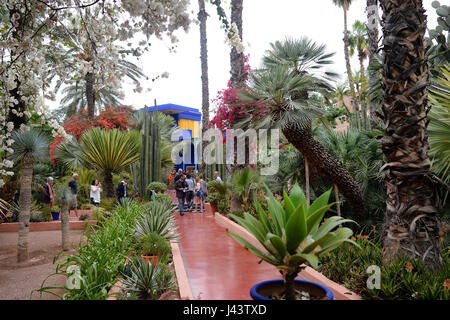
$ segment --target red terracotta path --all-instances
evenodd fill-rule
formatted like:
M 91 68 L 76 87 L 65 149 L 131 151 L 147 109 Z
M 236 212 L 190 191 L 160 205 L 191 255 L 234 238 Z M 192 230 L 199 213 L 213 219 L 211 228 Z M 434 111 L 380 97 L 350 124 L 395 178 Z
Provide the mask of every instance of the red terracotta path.
M 280 273 L 272 266 L 264 262 L 258 265 L 259 259 L 247 251 L 226 233 L 226 229 L 215 222 L 214 218 L 209 212 L 203 213 L 186 213 L 181 217 L 177 211 L 176 220 L 181 238 L 180 243 L 181 251 L 194 298 L 201 300 L 251 300 L 249 290 L 256 283 L 262 281 L 281 278 Z

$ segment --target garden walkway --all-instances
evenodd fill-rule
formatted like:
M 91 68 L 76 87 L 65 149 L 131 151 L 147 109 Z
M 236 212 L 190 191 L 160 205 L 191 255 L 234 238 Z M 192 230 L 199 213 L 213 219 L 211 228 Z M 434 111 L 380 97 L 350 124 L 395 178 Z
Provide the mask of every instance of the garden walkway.
M 227 234 L 226 229 L 218 224 L 211 213 L 207 211 L 206 213 L 192 213 L 186 212 L 184 216 L 180 216 L 176 211 L 176 221 L 180 235 L 180 245 L 181 252 L 194 299 L 199 300 L 251 300 L 249 289 L 258 282 L 271 279 L 278 279 L 282 277 L 277 269 L 265 262 L 258 264 L 260 260 L 241 246 Z

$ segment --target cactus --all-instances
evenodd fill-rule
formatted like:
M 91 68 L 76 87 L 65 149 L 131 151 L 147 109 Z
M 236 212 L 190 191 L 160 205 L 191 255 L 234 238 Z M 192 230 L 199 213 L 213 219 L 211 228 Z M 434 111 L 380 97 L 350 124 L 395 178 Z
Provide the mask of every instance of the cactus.
M 147 187 L 151 181 L 160 181 L 161 177 L 160 143 L 160 138 L 161 138 L 158 125 L 158 120 L 156 100 L 155 101 L 155 112 L 149 112 L 147 105 L 144 109 L 144 118 L 142 130 L 142 149 L 140 167 L 139 192 L 141 196 L 144 196 L 146 192 L 146 185 Z

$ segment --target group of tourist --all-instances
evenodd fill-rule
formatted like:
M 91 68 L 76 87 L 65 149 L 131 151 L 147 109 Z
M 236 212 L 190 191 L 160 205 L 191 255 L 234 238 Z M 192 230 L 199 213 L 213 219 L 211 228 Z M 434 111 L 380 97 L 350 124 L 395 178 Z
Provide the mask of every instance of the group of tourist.
M 169 182 L 174 182 L 174 187 L 176 192 L 176 196 L 178 200 L 178 206 L 180 215 L 183 216 L 185 212 L 205 212 L 205 201 L 207 194 L 207 186 L 206 182 L 203 178 L 203 173 L 195 177 L 195 174 L 183 172 L 180 168 L 177 173 L 173 170 L 169 177 Z M 221 183 L 222 181 L 217 170 L 214 174 L 216 181 Z M 185 203 L 187 207 L 185 211 Z
M 185 172 L 180 168 L 177 173 L 174 169 L 169 176 L 169 188 L 175 187 L 176 192 L 176 196 L 178 200 L 178 204 L 180 215 L 184 215 L 184 212 L 205 212 L 205 201 L 207 194 L 207 185 L 202 174 L 196 175 L 195 173 Z M 68 188 L 72 197 L 69 209 L 73 209 L 78 218 L 78 213 L 77 209 L 78 205 L 77 201 L 78 187 L 77 181 L 79 177 L 75 172 L 68 184 Z M 48 176 L 46 184 L 42 187 L 44 188 L 43 201 L 45 206 L 51 208 L 54 203 L 55 197 L 53 189 L 53 178 Z M 103 191 L 102 184 L 98 179 L 93 179 L 90 189 L 90 200 L 93 205 L 98 207 L 100 204 L 101 192 Z M 124 176 L 122 181 L 118 185 L 116 190 L 118 203 L 121 204 L 123 199 L 127 197 L 128 176 Z M 216 171 L 214 175 L 216 181 L 222 183 L 219 173 Z

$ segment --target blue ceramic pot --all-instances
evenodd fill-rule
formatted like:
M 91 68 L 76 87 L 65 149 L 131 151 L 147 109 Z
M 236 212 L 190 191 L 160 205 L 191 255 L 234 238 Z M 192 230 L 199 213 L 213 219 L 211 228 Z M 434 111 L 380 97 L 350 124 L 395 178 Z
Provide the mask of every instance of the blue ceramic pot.
M 57 212 L 53 211 L 51 212 L 53 220 L 55 221 L 59 220 L 59 216 L 60 212 L 58 210 Z
M 250 294 L 253 300 L 272 300 L 261 294 L 263 292 L 270 292 L 270 287 L 279 286 L 284 286 L 284 279 L 279 279 L 277 280 L 271 280 L 260 282 L 253 286 L 250 291 Z M 320 284 L 314 282 L 303 280 L 295 280 L 294 279 L 295 283 L 301 284 L 307 287 L 309 287 L 316 292 L 320 292 L 327 296 L 328 300 L 334 300 L 334 295 L 330 289 Z M 305 291 L 309 291 L 306 287 Z

